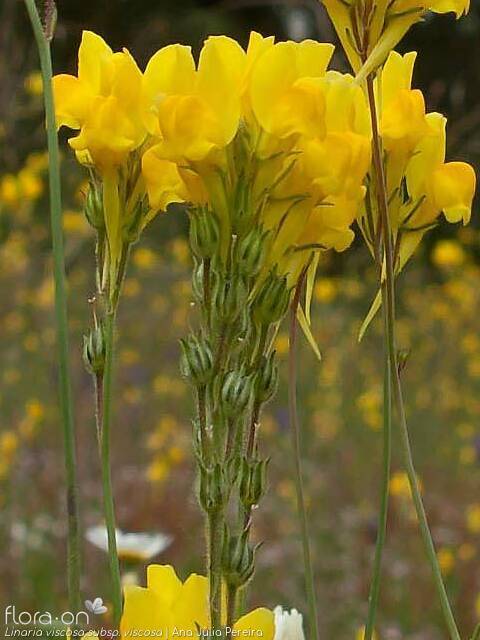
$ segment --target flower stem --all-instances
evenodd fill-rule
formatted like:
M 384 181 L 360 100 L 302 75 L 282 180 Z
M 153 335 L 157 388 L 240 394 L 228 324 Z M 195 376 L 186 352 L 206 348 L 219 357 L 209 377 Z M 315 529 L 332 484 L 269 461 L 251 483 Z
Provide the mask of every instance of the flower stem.
M 302 469 L 300 445 L 300 431 L 298 418 L 296 393 L 297 383 L 296 349 L 297 327 L 297 313 L 306 273 L 305 270 L 299 278 L 291 305 L 290 316 L 289 347 L 289 389 L 288 393 L 289 405 L 289 416 L 295 464 L 295 476 L 298 514 L 300 521 L 304 561 L 305 581 L 308 602 L 311 631 L 310 637 L 314 640 L 318 640 L 319 636 L 317 610 L 314 575 L 310 549 L 307 513 L 306 512 L 302 474 Z
M 52 65 L 49 41 L 45 34 L 34 0 L 24 0 L 29 15 L 38 49 L 42 74 L 49 160 L 50 217 L 53 251 L 53 264 L 55 288 L 55 309 L 57 329 L 60 395 L 60 403 L 62 416 L 67 493 L 68 533 L 68 549 L 67 578 L 70 610 L 74 612 L 78 610 L 80 603 L 80 545 L 75 440 L 72 396 L 68 353 L 69 349 L 68 340 L 67 303 L 66 298 L 60 175 L 58 145 L 52 84 Z
M 212 632 L 221 629 L 221 588 L 222 578 L 221 561 L 223 530 L 223 517 L 221 511 L 212 511 L 208 516 L 209 567 L 208 565 L 209 583 L 209 599 L 211 628 Z
M 238 590 L 235 586 L 229 585 L 227 591 L 227 611 L 226 626 L 232 629 L 235 621 L 237 608 L 237 600 Z
M 460 640 L 460 635 L 452 611 L 444 584 L 421 495 L 414 466 L 407 424 L 397 357 L 395 329 L 395 298 L 393 252 L 392 241 L 388 211 L 388 198 L 385 175 L 382 157 L 382 147 L 378 127 L 378 123 L 374 89 L 374 80 L 371 74 L 367 79 L 367 88 L 372 127 L 373 149 L 373 160 L 377 182 L 377 189 L 378 207 L 383 227 L 383 235 L 385 258 L 385 289 L 382 303 L 386 308 L 386 321 L 388 351 L 393 389 L 393 393 L 397 407 L 400 423 L 401 446 L 406 470 L 428 561 L 430 565 L 445 621 L 450 634 L 451 640 Z
M 389 354 L 387 340 L 387 317 L 385 305 L 383 306 L 384 334 L 384 369 L 383 392 L 383 442 L 382 463 L 383 467 L 382 474 L 380 505 L 377 536 L 371 584 L 369 596 L 369 605 L 364 640 L 372 640 L 374 629 L 380 589 L 382 559 L 386 538 L 391 460 L 391 437 L 392 415 L 391 388 L 391 374 Z
M 110 442 L 112 382 L 115 320 L 116 316 L 115 311 L 111 311 L 106 314 L 105 323 L 105 367 L 102 379 L 97 379 L 96 384 L 98 416 L 97 420 L 101 418 L 101 425 L 98 429 L 100 436 L 99 440 L 104 508 L 104 514 L 107 532 L 109 562 L 112 586 L 112 594 L 114 623 L 118 625 L 121 615 L 122 601 L 120 571 L 116 543 L 115 511 L 111 477 Z

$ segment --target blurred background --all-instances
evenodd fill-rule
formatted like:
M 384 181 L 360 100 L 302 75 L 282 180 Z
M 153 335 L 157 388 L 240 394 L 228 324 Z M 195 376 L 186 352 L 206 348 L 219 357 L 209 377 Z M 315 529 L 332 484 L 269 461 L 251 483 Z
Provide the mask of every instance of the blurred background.
M 35 47 L 22 1 L 0 0 L 0 550 L 0 603 L 15 604 L 18 610 L 62 612 L 66 606 L 63 465 L 55 370 L 55 337 L 41 81 Z M 323 257 L 315 292 L 314 332 L 324 355 L 319 364 L 305 343 L 300 350 L 300 390 L 306 482 L 319 596 L 322 638 L 354 638 L 365 617 L 376 526 L 381 448 L 382 356 L 380 322 L 374 322 L 362 344 L 357 343 L 358 329 L 375 293 L 375 276 L 361 241 L 344 255 Z M 480 233 L 476 206 L 469 227 L 462 229 L 443 224 L 429 235 L 400 280 L 399 345 L 411 351 L 404 379 L 415 457 L 443 573 L 465 639 L 480 619 Z M 192 493 L 194 478 L 190 439 L 191 402 L 188 389 L 178 374 L 178 339 L 187 332 L 191 299 L 185 213 L 179 208 L 156 218 L 133 251 L 120 310 L 116 382 L 116 414 L 113 432 L 113 474 L 119 526 L 124 532 L 159 532 L 170 536 L 170 545 L 150 560 L 175 565 L 181 575 L 203 570 L 202 521 Z M 100 33 L 114 49 L 127 45 L 142 68 L 158 47 L 175 42 L 191 44 L 196 52 L 207 35 L 225 33 L 246 44 L 251 29 L 280 38 L 336 40 L 322 5 L 314 0 L 226 0 L 207 2 L 188 0 L 62 0 L 58 5 L 59 18 L 53 46 L 54 70 L 74 73 L 82 28 Z M 480 164 L 480 5 L 474 1 L 469 16 L 457 23 L 451 16 L 432 17 L 412 29 L 401 50 L 419 50 L 414 83 L 425 92 L 428 109 L 448 115 L 448 158 Z M 91 382 L 81 360 L 82 336 L 90 322 L 89 296 L 93 290 L 93 237 L 81 211 L 86 175 L 75 162 L 62 134 L 62 166 L 70 319 L 83 532 L 102 523 L 100 477 L 95 438 Z M 255 539 L 264 541 L 250 601 L 272 607 L 280 603 L 306 611 L 284 387 L 262 420 L 262 449 L 271 455 L 269 492 L 254 517 Z M 446 637 L 417 528 L 406 478 L 394 445 L 391 511 L 378 626 L 381 639 L 439 640 Z M 83 597 L 108 599 L 107 555 L 84 537 Z M 131 548 L 122 561 L 126 579 L 143 581 L 146 558 Z M 282 360 L 282 386 L 286 384 L 287 335 L 281 331 L 276 346 Z M 346 71 L 346 61 L 339 50 L 333 66 Z

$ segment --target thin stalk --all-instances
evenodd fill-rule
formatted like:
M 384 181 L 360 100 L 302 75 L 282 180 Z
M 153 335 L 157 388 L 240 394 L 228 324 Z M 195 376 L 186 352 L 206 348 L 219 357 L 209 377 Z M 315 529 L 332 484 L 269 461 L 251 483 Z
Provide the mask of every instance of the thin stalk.
M 394 396 L 399 416 L 402 453 L 415 507 L 428 561 L 430 565 L 445 621 L 451 640 L 461 640 L 444 585 L 437 557 L 421 495 L 414 466 L 407 424 L 397 357 L 395 329 L 395 297 L 393 252 L 392 241 L 388 211 L 388 199 L 382 155 L 382 147 L 379 133 L 374 88 L 374 79 L 371 74 L 367 79 L 367 90 L 371 117 L 373 146 L 373 159 L 377 182 L 377 192 L 378 206 L 382 222 L 386 272 L 385 283 L 385 295 L 382 302 L 386 306 L 387 320 L 387 339 L 390 365 Z
M 115 510 L 111 477 L 110 444 L 110 439 L 112 404 L 112 384 L 115 319 L 116 315 L 114 311 L 110 311 L 105 317 L 105 367 L 102 381 L 96 385 L 97 393 L 97 407 L 101 412 L 101 424 L 99 428 L 100 438 L 100 453 L 104 511 L 105 522 L 107 531 L 109 564 L 112 586 L 113 615 L 114 623 L 118 625 L 121 616 L 122 600 L 120 570 L 116 542 Z
M 223 532 L 223 516 L 220 511 L 210 512 L 208 519 L 209 563 L 208 569 L 209 579 L 209 601 L 211 628 L 212 632 L 221 629 L 221 585 L 222 581 L 221 560 Z
M 297 312 L 306 273 L 305 270 L 300 277 L 295 290 L 290 312 L 289 351 L 289 389 L 288 393 L 289 405 L 289 418 L 294 452 L 295 468 L 295 476 L 298 512 L 300 520 L 305 572 L 305 583 L 307 595 L 311 630 L 310 637 L 314 640 L 318 640 L 319 636 L 314 574 L 311 557 L 307 516 L 305 504 L 300 444 L 300 431 L 297 408 L 297 397 L 296 393 L 297 385 L 296 349 L 297 329 Z
M 69 605 L 71 611 L 77 611 L 80 605 L 80 542 L 74 420 L 69 361 L 68 329 L 63 240 L 61 192 L 58 143 L 55 118 L 54 98 L 52 88 L 52 65 L 49 41 L 44 32 L 34 0 L 24 0 L 32 26 L 39 54 L 42 74 L 49 160 L 50 217 L 53 252 L 53 268 L 55 287 L 55 310 L 57 330 L 60 396 L 60 404 L 62 417 L 66 478 L 68 525 L 68 549 L 67 574 Z
M 392 404 L 391 397 L 391 372 L 387 336 L 387 317 L 385 304 L 382 307 L 384 327 L 384 369 L 383 392 L 383 441 L 382 464 L 382 477 L 377 537 L 369 598 L 369 605 L 364 640 L 372 640 L 374 630 L 380 590 L 382 558 L 385 545 L 387 527 L 391 457 Z

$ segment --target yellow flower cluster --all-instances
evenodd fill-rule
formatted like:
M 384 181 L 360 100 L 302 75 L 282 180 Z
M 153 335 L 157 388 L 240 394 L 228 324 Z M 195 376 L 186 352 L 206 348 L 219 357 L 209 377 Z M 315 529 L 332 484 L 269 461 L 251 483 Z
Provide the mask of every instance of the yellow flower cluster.
M 16 209 L 23 203 L 27 203 L 37 200 L 42 194 L 44 190 L 44 186 L 42 176 L 48 165 L 48 157 L 44 154 L 33 153 L 27 159 L 24 165 L 17 174 L 10 173 L 4 174 L 0 179 L 0 211 L 4 208 L 12 209 Z
M 398 272 L 410 257 L 427 230 L 434 226 L 439 215 L 443 212 L 449 222 L 467 224 L 470 219 L 472 202 L 476 185 L 475 173 L 471 165 L 461 162 L 445 162 L 446 138 L 445 134 L 446 118 L 438 113 L 427 113 L 422 92 L 411 88 L 413 69 L 417 53 L 411 52 L 403 56 L 395 52 L 391 52 L 377 80 L 377 101 L 381 106 L 379 126 L 385 153 L 385 167 L 391 226 L 396 244 L 396 268 Z M 375 213 L 371 216 L 376 204 L 367 200 L 361 226 L 371 248 L 378 228 Z
M 80 48 L 78 77 L 61 75 L 54 79 L 58 126 L 64 125 L 81 130 L 70 142 L 80 161 L 93 167 L 102 178 L 105 222 L 112 260 L 118 260 L 120 246 L 139 202 L 143 202 L 143 188 L 148 191 L 149 205 L 142 213 L 141 229 L 157 211 L 164 210 L 171 202 L 184 202 L 213 211 L 219 219 L 224 257 L 228 252 L 228 244 L 238 228 L 254 224 L 269 233 L 268 266 L 277 265 L 280 272 L 296 275 L 316 249 L 346 249 L 354 238 L 351 227 L 364 194 L 363 180 L 370 164 L 370 133 L 368 110 L 363 91 L 350 76 L 327 70 L 334 47 L 310 41 L 277 43 L 252 32 L 246 52 L 230 37 L 210 37 L 205 43 L 196 66 L 189 47 L 178 45 L 165 46 L 151 58 L 143 75 L 127 51 L 114 54 L 99 36 L 85 31 Z M 137 170 L 141 158 L 142 176 Z

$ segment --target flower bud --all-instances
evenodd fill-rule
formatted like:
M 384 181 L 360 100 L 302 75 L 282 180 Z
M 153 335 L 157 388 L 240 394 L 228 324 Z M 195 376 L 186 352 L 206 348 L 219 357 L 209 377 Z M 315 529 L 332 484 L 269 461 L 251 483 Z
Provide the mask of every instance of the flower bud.
M 200 209 L 192 214 L 190 218 L 190 243 L 194 254 L 198 257 L 203 259 L 212 257 L 217 251 L 219 244 L 219 225 L 217 216 L 213 212 L 206 209 Z
M 247 302 L 248 294 L 247 289 L 243 280 L 239 275 L 227 280 L 218 274 L 214 278 L 212 294 L 214 314 L 216 319 L 224 323 L 229 323 L 234 321 L 243 309 Z
M 223 540 L 222 561 L 222 572 L 227 585 L 238 588 L 243 586 L 250 580 L 253 575 L 255 566 L 255 553 L 256 549 L 248 544 L 249 530 L 248 526 L 240 535 L 231 535 L 226 526 Z
M 272 398 L 276 391 L 278 384 L 279 373 L 278 372 L 278 367 L 275 361 L 276 352 L 274 351 L 267 357 L 263 356 L 256 375 L 255 386 L 255 396 L 258 402 L 263 403 L 267 402 Z
M 213 359 L 210 347 L 205 340 L 200 340 L 196 335 L 190 335 L 188 338 L 180 340 L 182 351 L 181 361 L 180 366 L 182 374 L 196 386 L 204 386 L 208 381 L 212 373 L 213 365 Z
M 200 476 L 199 499 L 201 506 L 205 512 L 210 513 L 218 511 L 222 509 L 228 501 L 229 489 L 230 486 L 227 475 L 227 471 L 223 465 L 217 463 L 210 467 L 200 466 Z
M 221 392 L 222 406 L 226 414 L 231 416 L 243 413 L 248 406 L 252 397 L 252 375 L 245 375 L 244 370 L 238 371 L 230 371 L 225 376 Z
M 248 460 L 244 458 L 241 465 L 240 472 L 240 484 L 239 489 L 240 499 L 248 512 L 253 506 L 258 504 L 265 493 L 266 489 L 267 468 L 269 461 L 268 459 L 262 460 Z
M 104 217 L 102 195 L 95 185 L 91 183 L 88 189 L 86 197 L 84 209 L 86 217 L 90 225 L 98 231 L 103 230 L 105 226 Z
M 101 324 L 91 330 L 87 336 L 84 336 L 83 343 L 83 359 L 87 371 L 93 375 L 98 375 L 103 373 L 105 361 L 105 347 L 104 332 Z
M 272 271 L 267 277 L 254 301 L 254 316 L 256 320 L 262 324 L 266 325 L 275 323 L 282 319 L 287 310 L 290 298 L 290 292 L 287 286 L 287 281 L 286 277 L 281 277 Z
M 254 227 L 247 235 L 236 243 L 234 251 L 235 257 L 235 264 L 238 265 L 240 272 L 249 277 L 255 276 L 259 271 L 262 265 L 265 251 L 264 251 L 266 235 L 260 227 Z

